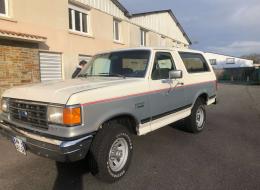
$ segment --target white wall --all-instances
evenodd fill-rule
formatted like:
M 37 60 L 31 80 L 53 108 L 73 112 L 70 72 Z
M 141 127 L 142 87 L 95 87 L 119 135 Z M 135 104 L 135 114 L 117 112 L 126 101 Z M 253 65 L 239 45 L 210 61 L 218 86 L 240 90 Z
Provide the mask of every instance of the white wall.
M 154 32 L 156 32 L 174 40 L 182 43 L 186 45 L 189 45 L 189 43 L 176 23 L 172 18 L 168 12 L 163 12 L 165 13 L 156 13 L 143 16 L 139 16 L 131 18 L 130 21 L 133 23 L 143 27 Z
M 231 68 L 248 67 L 253 67 L 253 61 L 251 60 L 242 59 L 237 57 L 230 56 L 217 54 L 213 53 L 205 53 L 206 58 L 210 61 L 212 59 L 216 59 L 216 65 L 212 65 L 213 68 L 216 69 Z M 234 59 L 234 64 L 229 64 L 226 62 L 230 59 Z
M 127 19 L 122 11 L 110 0 L 72 0 L 72 2 L 74 1 L 79 2 L 94 8 L 97 9 L 98 9 L 111 15 L 121 19 Z

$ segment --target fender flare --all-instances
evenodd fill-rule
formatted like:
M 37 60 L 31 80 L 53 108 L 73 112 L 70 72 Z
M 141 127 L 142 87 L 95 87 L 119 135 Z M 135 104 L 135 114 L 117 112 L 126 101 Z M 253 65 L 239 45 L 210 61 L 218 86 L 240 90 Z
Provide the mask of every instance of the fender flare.
M 119 117 L 128 117 L 132 119 L 133 119 L 133 122 L 134 120 L 136 127 L 135 125 L 134 131 L 137 132 L 136 129 L 140 123 L 139 119 L 133 114 L 126 111 L 123 112 L 118 110 L 119 111 L 114 112 L 111 114 L 105 117 L 104 117 L 97 122 L 96 125 L 97 127 L 98 125 L 97 132 L 101 127 L 102 129 L 102 125 L 108 121 L 112 120 Z
M 194 97 L 194 98 L 192 102 L 192 109 L 196 101 L 200 96 L 205 95 L 206 95 L 206 103 L 208 101 L 209 95 L 207 91 L 205 90 L 201 90 L 198 92 L 197 93 Z

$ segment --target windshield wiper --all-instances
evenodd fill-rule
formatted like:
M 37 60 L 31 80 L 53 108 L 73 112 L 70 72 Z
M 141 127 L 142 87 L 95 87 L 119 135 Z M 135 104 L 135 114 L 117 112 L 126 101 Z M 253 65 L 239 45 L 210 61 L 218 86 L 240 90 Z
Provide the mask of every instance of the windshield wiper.
M 100 73 L 101 77 L 102 75 L 113 76 L 121 77 L 125 79 L 127 77 L 125 76 L 120 74 L 114 73 Z

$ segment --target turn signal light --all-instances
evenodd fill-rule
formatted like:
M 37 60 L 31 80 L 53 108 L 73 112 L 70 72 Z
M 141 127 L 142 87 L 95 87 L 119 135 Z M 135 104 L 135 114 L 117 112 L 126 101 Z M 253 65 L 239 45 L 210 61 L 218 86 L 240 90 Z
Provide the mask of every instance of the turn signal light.
M 63 124 L 68 125 L 77 125 L 81 124 L 81 108 L 79 107 L 75 107 L 77 108 L 64 108 L 63 113 Z

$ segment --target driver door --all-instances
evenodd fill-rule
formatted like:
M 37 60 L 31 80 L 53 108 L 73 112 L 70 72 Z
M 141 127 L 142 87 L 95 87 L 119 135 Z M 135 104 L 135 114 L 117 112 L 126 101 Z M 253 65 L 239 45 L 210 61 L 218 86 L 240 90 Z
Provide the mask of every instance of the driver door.
M 149 87 L 152 92 L 149 96 L 150 105 L 152 118 L 151 119 L 151 124 L 152 130 L 156 130 L 153 128 L 153 124 L 164 117 L 171 114 L 176 110 L 181 107 L 184 98 L 184 94 L 182 88 L 174 88 L 178 85 L 179 81 L 175 80 L 169 80 L 169 72 L 176 69 L 174 61 L 170 52 L 156 52 L 150 82 Z

